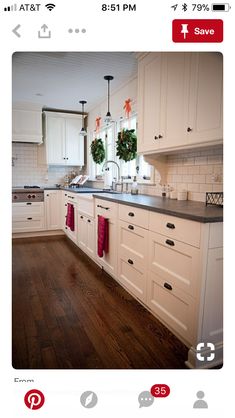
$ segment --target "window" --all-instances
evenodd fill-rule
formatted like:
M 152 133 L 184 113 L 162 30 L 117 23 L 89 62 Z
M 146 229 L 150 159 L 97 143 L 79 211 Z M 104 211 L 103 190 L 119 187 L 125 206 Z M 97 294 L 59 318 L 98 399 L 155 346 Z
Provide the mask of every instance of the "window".
M 139 183 L 143 182 L 153 182 L 154 180 L 153 175 L 154 177 L 154 172 L 153 167 L 148 164 L 144 159 L 143 155 L 139 155 L 136 159 L 128 162 L 126 162 L 119 160 L 120 164 L 121 174 L 125 179 L 127 181 L 133 179 L 134 176 L 136 176 Z M 125 129 L 133 129 L 137 132 L 137 114 L 127 119 L 123 119 L 119 122 L 118 127 L 118 131 Z
M 137 176 L 137 181 L 140 183 L 154 183 L 154 168 L 145 161 L 143 156 L 141 155 L 134 160 L 127 162 L 120 160 L 116 155 L 116 150 L 115 152 L 116 145 L 117 133 L 122 129 L 133 129 L 137 130 L 137 115 L 134 115 L 128 119 L 121 119 L 119 122 L 115 122 L 106 127 L 102 127 L 98 135 L 94 132 L 91 138 L 91 142 L 95 137 L 101 138 L 104 144 L 106 157 L 104 162 L 102 164 L 95 164 L 90 155 L 90 178 L 94 180 L 103 180 L 105 174 L 102 172 L 102 168 L 105 161 L 109 160 L 113 160 L 117 162 L 120 167 L 120 175 L 124 177 L 124 181 L 128 182 L 132 182 L 134 176 Z M 111 178 L 116 177 L 117 179 L 117 171 L 115 165 L 111 164 L 109 166 L 109 171 Z
M 91 155 L 90 159 L 90 168 L 91 176 L 90 174 L 91 179 L 101 179 L 102 181 L 103 175 L 102 168 L 105 161 L 114 159 L 114 155 L 115 133 L 115 128 L 114 124 L 113 124 L 106 127 L 103 127 L 98 134 L 94 133 L 91 138 L 91 141 L 95 139 L 96 137 L 102 139 L 104 145 L 106 158 L 105 159 L 101 164 L 96 164 L 93 160 Z

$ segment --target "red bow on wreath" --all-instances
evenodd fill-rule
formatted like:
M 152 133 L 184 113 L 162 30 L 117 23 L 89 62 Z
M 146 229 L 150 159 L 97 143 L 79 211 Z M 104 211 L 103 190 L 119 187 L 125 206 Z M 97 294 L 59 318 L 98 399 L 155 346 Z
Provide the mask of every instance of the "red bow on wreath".
M 128 118 L 129 118 L 132 108 L 131 110 L 131 101 L 132 101 L 129 97 L 126 101 L 125 99 L 125 103 L 123 108 L 125 111 L 127 119 Z
M 96 132 L 98 132 L 100 128 L 101 118 L 102 117 L 97 117 L 95 122 L 96 124 L 96 130 L 95 128 Z

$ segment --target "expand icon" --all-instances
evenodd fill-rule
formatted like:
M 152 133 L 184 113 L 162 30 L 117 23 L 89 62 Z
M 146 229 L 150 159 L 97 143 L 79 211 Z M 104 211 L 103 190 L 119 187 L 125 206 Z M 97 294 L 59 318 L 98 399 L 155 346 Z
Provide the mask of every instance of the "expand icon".
M 213 343 L 207 342 L 206 344 L 202 342 L 197 344 L 196 351 L 197 352 L 196 356 L 199 361 L 213 361 L 215 357 L 215 346 Z

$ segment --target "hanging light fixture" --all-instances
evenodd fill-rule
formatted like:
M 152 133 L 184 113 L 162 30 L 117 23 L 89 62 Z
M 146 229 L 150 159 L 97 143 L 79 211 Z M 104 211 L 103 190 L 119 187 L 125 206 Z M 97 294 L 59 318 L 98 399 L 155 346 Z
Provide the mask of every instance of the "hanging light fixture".
M 104 120 L 107 124 L 111 122 L 112 120 L 112 119 L 110 111 L 110 81 L 114 79 L 114 77 L 110 75 L 106 75 L 105 77 L 104 75 L 104 78 L 107 82 L 108 80 L 108 110 L 106 116 Z
M 84 125 L 84 105 L 88 102 L 84 100 L 82 100 L 78 102 L 82 105 L 82 127 L 80 133 L 81 136 L 86 136 L 87 134 L 87 132 Z

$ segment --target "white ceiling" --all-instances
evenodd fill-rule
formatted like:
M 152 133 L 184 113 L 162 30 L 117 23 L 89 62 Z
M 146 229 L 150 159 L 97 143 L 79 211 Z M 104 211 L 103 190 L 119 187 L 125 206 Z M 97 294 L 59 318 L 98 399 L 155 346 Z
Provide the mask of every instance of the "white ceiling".
M 137 74 L 137 62 L 134 53 L 130 52 L 39 52 L 18 52 L 13 55 L 13 101 L 31 102 L 49 107 L 72 110 L 81 110 L 80 100 L 84 100 L 88 101 L 85 111 L 88 111 L 107 97 L 107 82 L 102 78 L 106 75 L 110 75 L 114 76 L 114 80 L 110 83 L 111 92 L 115 90 L 131 78 Z

